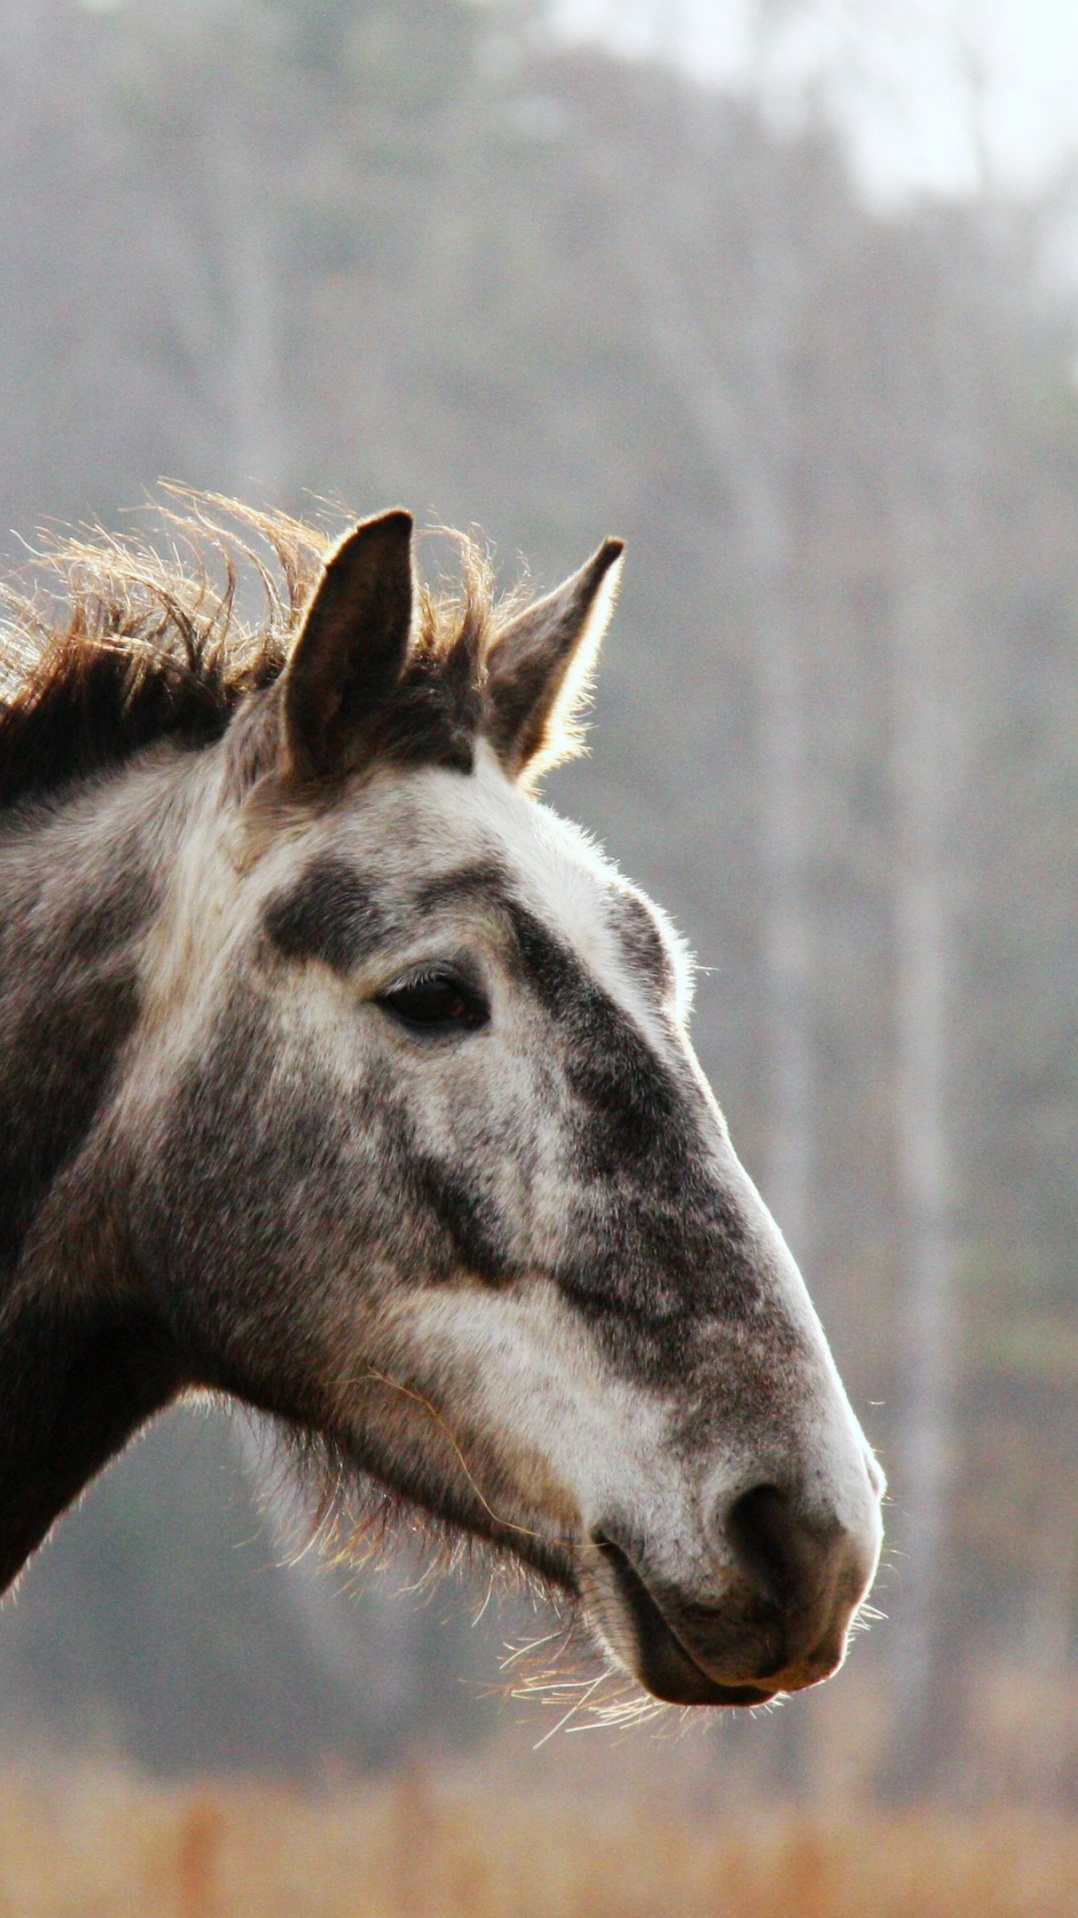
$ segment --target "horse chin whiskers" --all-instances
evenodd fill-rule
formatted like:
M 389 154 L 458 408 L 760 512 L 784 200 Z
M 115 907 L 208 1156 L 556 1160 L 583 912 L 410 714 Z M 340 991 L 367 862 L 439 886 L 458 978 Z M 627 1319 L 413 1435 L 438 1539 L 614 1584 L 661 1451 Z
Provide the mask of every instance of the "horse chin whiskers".
M 646 1692 L 624 1662 L 596 1635 L 592 1615 L 576 1610 L 559 1620 L 558 1630 L 513 1645 L 501 1661 L 501 1682 L 489 1688 L 492 1695 L 526 1703 L 554 1715 L 554 1721 L 536 1741 L 535 1750 L 557 1736 L 583 1732 L 621 1733 L 646 1724 L 662 1736 L 681 1736 L 690 1715 Z M 696 1724 L 708 1715 L 695 1714 Z
M 376 1570 L 392 1561 L 403 1565 L 409 1592 L 423 1592 L 453 1574 L 492 1585 L 500 1592 L 526 1594 L 553 1605 L 563 1617 L 575 1616 L 580 1597 L 572 1541 L 549 1539 L 527 1528 L 501 1526 L 491 1516 L 482 1527 L 466 1524 L 457 1510 L 439 1510 L 421 1491 L 396 1489 L 372 1472 L 348 1442 L 289 1420 L 274 1420 L 270 1432 L 270 1457 L 262 1446 L 262 1498 L 289 1562 L 313 1552 L 328 1566 L 353 1571 Z

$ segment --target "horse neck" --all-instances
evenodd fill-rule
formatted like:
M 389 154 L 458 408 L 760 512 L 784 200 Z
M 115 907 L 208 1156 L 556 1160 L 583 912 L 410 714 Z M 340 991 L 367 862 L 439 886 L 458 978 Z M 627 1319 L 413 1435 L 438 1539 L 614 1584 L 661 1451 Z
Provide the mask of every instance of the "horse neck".
M 171 1397 L 179 1384 L 177 1365 L 150 1303 L 141 1297 L 124 1250 L 124 1168 L 109 1123 L 125 1047 L 139 1016 L 139 950 L 156 913 L 161 876 L 184 829 L 186 765 L 172 753 L 77 791 L 48 812 L 9 815 L 0 827 L 0 1454 L 0 1592 L 9 1583 L 55 1518 L 142 1421 Z

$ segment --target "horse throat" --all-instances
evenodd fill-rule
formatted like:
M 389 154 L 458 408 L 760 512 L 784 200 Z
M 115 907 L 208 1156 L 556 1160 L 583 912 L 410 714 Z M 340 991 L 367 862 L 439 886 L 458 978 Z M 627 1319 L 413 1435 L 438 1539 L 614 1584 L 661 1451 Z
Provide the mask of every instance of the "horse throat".
M 7 1587 L 60 1513 L 147 1417 L 178 1389 L 178 1368 L 165 1334 L 131 1282 L 124 1248 L 123 1171 L 108 1122 L 124 1049 L 138 1019 L 137 948 L 157 904 L 148 831 L 111 789 L 133 776 L 125 774 L 35 822 L 10 816 L 0 827 L 0 1230 L 0 1592 Z

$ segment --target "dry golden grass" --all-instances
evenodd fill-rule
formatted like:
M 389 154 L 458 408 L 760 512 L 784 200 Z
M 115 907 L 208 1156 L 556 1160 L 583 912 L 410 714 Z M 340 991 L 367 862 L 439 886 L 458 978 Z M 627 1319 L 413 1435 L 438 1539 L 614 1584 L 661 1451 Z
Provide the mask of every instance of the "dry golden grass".
M 925 1814 L 895 1820 L 869 1815 L 834 1822 L 772 1812 L 712 1823 L 680 1821 L 633 1804 L 591 1807 L 561 1799 L 460 1792 L 417 1776 L 375 1789 L 310 1801 L 252 1784 L 168 1789 L 96 1772 L 47 1784 L 29 1779 L 0 1781 L 0 1913 L 3 1918 L 764 1918 L 1071 1918 L 1078 1912 L 1078 1831 L 1062 1822 L 1017 1815 L 956 1823 Z

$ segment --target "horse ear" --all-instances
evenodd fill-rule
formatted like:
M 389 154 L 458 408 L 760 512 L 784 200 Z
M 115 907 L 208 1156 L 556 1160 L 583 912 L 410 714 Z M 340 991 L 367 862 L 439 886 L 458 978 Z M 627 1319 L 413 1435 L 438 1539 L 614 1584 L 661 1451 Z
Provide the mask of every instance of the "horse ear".
M 508 624 L 488 654 L 485 731 L 508 775 L 517 780 L 526 774 L 529 781 L 573 752 L 579 739 L 574 727 L 574 713 L 587 695 L 599 648 L 612 614 L 624 542 L 608 538 L 584 567 L 552 593 L 531 605 Z
M 413 519 L 405 510 L 395 509 L 357 525 L 330 551 L 283 676 L 285 752 L 288 774 L 304 783 L 335 777 L 357 768 L 378 716 L 399 682 L 407 657 L 412 624 L 413 586 L 411 547 Z

